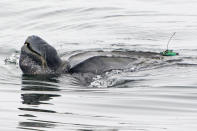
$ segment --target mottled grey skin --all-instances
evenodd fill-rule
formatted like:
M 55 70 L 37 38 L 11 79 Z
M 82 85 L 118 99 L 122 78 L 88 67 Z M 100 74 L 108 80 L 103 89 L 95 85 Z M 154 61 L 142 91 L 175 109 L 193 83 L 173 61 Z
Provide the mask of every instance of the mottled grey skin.
M 64 73 L 68 72 L 69 68 L 69 64 L 65 61 L 62 61 L 58 55 L 56 50 L 44 40 L 37 36 L 29 36 L 26 40 L 24 45 L 23 45 L 21 49 L 21 53 L 19 63 L 19 65 L 24 74 L 57 74 Z
M 134 66 L 138 66 L 142 64 L 146 66 L 146 64 L 148 65 L 152 64 L 155 60 L 161 59 L 161 55 L 157 53 L 148 52 L 126 51 L 88 51 L 71 55 L 71 57 L 66 61 L 61 60 L 61 59 L 58 55 L 56 50 L 44 40 L 37 36 L 30 36 L 26 39 L 25 43 L 21 49 L 21 53 L 19 63 L 20 67 L 24 74 L 61 74 L 66 73 L 77 74 L 82 73 L 97 74 L 101 74 L 108 71 L 116 69 L 128 69 L 133 67 Z

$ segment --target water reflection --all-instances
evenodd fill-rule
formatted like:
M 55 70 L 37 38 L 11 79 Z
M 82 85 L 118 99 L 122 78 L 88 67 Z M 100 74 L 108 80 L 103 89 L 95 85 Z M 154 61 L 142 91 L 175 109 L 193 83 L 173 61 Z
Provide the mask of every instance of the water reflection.
M 23 75 L 22 80 L 22 86 L 21 90 L 25 91 L 25 93 L 21 94 L 22 102 L 24 104 L 33 105 L 48 104 L 50 104 L 46 102 L 55 97 L 59 97 L 60 95 L 51 92 L 56 91 L 60 91 L 57 84 L 58 82 L 58 80 L 56 76 L 47 76 L 43 75 L 41 76 L 37 76 Z M 34 91 L 36 93 L 27 93 L 30 91 Z M 51 93 L 46 93 L 46 91 L 49 92 Z
M 31 130 L 44 131 L 46 130 L 34 129 L 32 128 L 50 128 L 55 127 L 55 124 L 46 123 L 42 122 L 21 122 L 19 123 L 20 127 L 18 128 L 22 129 Z
M 22 103 L 23 104 L 27 106 L 18 108 L 19 110 L 24 111 L 24 114 L 22 114 L 18 115 L 24 118 L 28 118 L 26 121 L 19 122 L 19 128 L 23 129 L 32 130 L 37 130 L 37 128 L 50 128 L 55 127 L 55 124 L 50 123 L 46 122 L 38 121 L 36 119 L 38 119 L 39 116 L 35 116 L 36 112 L 49 113 L 56 113 L 56 111 L 45 109 L 40 109 L 39 105 L 46 104 L 53 104 L 49 102 L 50 100 L 56 98 L 54 97 L 58 97 L 62 96 L 57 93 L 60 91 L 58 84 L 59 83 L 58 78 L 59 77 L 52 75 L 27 75 L 23 75 L 22 78 L 22 89 L 21 87 L 22 93 L 21 95 Z M 34 119 L 28 119 L 31 118 L 32 118 L 32 115 Z
M 44 101 L 48 101 L 54 97 L 57 97 L 61 95 L 51 94 L 42 94 L 30 93 L 28 94 L 21 94 L 22 97 L 21 97 L 23 101 L 21 102 L 24 104 L 34 105 L 45 104 L 50 104 L 46 102 L 42 102 Z
M 21 90 L 37 91 L 60 91 L 58 84 L 59 83 L 58 78 L 56 75 L 23 75 L 22 78 L 22 88 Z

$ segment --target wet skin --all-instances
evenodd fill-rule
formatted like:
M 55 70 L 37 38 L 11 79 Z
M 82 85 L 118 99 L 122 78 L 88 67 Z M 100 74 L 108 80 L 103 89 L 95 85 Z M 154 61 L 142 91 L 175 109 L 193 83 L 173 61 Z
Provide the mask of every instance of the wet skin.
M 28 37 L 25 42 L 21 49 L 21 53 L 19 63 L 21 69 L 24 75 L 25 74 L 62 74 L 66 73 L 75 74 L 84 73 L 101 74 L 108 71 L 116 69 L 124 69 L 134 67 L 132 66 L 136 64 L 143 63 L 144 59 L 151 59 L 149 60 L 156 59 L 161 59 L 161 55 L 158 53 L 148 52 L 126 51 L 89 51 L 73 55 L 66 61 L 62 60 L 59 56 L 55 48 L 48 44 L 46 41 L 39 37 L 34 35 Z M 143 60 L 140 63 L 139 59 Z
M 19 61 L 19 65 L 24 74 L 54 74 L 65 73 L 68 71 L 69 65 L 66 61 L 62 61 L 58 55 L 56 50 L 55 49 L 55 48 L 50 45 L 45 41 L 39 37 L 37 36 L 29 36 L 26 40 L 24 44 L 21 49 L 20 59 Z

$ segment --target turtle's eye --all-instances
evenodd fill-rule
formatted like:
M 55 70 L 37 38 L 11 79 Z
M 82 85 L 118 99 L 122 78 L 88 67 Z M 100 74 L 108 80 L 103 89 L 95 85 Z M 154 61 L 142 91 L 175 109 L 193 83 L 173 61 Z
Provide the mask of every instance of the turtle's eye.
M 29 48 L 30 48 L 30 44 L 27 42 L 25 42 L 24 45 L 25 45 Z

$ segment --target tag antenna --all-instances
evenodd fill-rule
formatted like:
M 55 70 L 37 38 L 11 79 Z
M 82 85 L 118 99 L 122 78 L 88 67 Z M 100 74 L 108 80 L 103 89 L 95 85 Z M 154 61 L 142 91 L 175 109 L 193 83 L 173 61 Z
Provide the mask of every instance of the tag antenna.
M 175 36 L 176 32 L 174 32 L 171 36 L 169 40 L 168 41 L 167 45 L 167 49 L 168 51 L 169 44 L 172 38 Z

